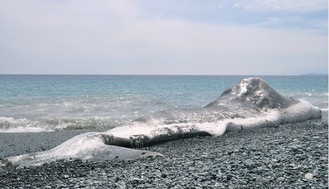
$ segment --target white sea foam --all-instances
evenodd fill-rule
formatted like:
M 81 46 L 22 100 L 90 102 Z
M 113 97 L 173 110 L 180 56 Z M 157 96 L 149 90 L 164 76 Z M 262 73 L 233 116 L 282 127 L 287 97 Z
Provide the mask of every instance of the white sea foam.
M 30 133 L 47 132 L 52 132 L 56 130 L 43 129 L 39 127 L 16 127 L 16 128 L 0 129 L 0 133 Z
M 16 133 L 25 132 L 47 132 L 54 131 L 53 129 L 49 129 L 45 127 L 41 127 L 38 123 L 37 121 L 32 121 L 25 118 L 18 118 L 16 119 L 12 117 L 0 117 L 0 133 Z
M 85 129 L 110 129 L 117 126 L 124 124 L 122 123 L 127 123 L 127 120 L 116 120 L 109 117 L 105 117 L 96 116 L 88 118 L 68 118 L 64 117 L 56 118 L 45 118 L 34 120 L 23 118 L 4 117 L 0 117 L 0 133 L 11 133 L 16 132 L 14 133 L 22 132 L 20 133 L 29 132 L 49 132 L 59 130 Z

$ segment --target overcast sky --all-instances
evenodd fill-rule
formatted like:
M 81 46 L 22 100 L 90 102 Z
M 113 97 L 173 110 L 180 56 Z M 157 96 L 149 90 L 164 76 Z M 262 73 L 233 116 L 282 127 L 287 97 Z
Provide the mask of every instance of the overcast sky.
M 209 74 L 220 75 L 235 74 L 244 75 L 277 74 L 328 73 L 328 5 L 327 0 L 27 0 L 0 0 L 0 74 Z

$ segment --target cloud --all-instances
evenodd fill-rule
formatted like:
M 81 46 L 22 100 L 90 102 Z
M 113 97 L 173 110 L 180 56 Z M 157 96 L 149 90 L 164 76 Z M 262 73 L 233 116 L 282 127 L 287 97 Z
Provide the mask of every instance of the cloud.
M 248 10 L 257 11 L 264 11 L 268 10 L 277 11 L 292 11 L 309 12 L 323 10 L 327 9 L 328 5 L 328 1 L 326 0 L 235 0 L 234 5 L 235 8 L 243 8 Z
M 327 52 L 327 37 L 308 34 L 296 31 L 289 31 L 246 26 L 223 24 L 194 22 L 190 20 L 168 18 L 164 17 L 160 19 L 153 18 L 142 6 L 134 1 L 93 1 L 21 1 L 9 1 L 0 1 L 0 23 L 2 28 L 0 32 L 1 43 L 0 48 L 5 49 L 0 56 L 3 57 L 0 62 L 2 73 L 10 68 L 6 64 L 14 65 L 10 69 L 19 69 L 21 64 L 27 64 L 21 72 L 81 73 L 174 74 L 241 74 L 264 73 L 272 74 L 279 73 L 283 70 L 299 66 L 307 69 L 310 65 L 323 66 Z M 268 22 L 277 22 L 281 20 L 269 19 Z
M 284 21 L 280 18 L 276 17 L 268 17 L 270 18 L 265 18 L 264 22 L 260 24 L 263 25 L 269 25 L 281 23 Z

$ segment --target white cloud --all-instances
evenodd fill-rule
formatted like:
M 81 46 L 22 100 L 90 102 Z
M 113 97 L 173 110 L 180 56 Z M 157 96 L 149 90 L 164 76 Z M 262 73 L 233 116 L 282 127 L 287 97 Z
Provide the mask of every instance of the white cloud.
M 265 20 L 259 25 L 270 25 L 280 23 L 284 21 L 280 18 L 278 17 L 268 17 L 270 18 L 265 18 Z
M 103 72 L 107 70 L 117 73 L 145 73 L 162 74 L 167 73 L 176 74 L 183 73 L 198 74 L 243 74 L 268 72 L 274 74 L 287 67 L 295 67 L 299 65 L 305 67 L 316 64 L 323 67 L 322 57 L 326 55 L 327 37 L 311 35 L 294 31 L 285 31 L 239 26 L 212 24 L 179 20 L 165 19 L 156 20 L 148 19 L 147 13 L 129 1 L 81 1 L 68 1 L 64 4 L 52 1 L 20 1 L 20 5 L 16 7 L 17 1 L 0 1 L 0 17 L 2 28 L 0 32 L 1 48 L 16 52 L 18 57 L 21 54 L 28 54 L 30 58 L 25 62 L 41 62 L 37 65 L 43 65 L 43 69 L 56 69 L 61 70 L 70 68 L 79 72 Z M 45 66 L 44 60 L 54 61 L 58 63 Z M 7 61 L 0 61 L 2 72 L 6 67 Z M 315 57 L 320 57 L 320 61 L 313 63 Z M 80 66 L 83 62 L 89 65 Z M 59 65 L 65 65 L 65 69 Z M 275 19 L 270 21 L 280 21 Z
M 285 11 L 296 11 L 309 12 L 314 11 L 323 10 L 327 9 L 328 5 L 328 1 L 326 0 L 235 0 L 235 2 L 233 6 L 236 8 L 243 8 L 249 10 L 260 10 L 260 11 L 264 10 Z

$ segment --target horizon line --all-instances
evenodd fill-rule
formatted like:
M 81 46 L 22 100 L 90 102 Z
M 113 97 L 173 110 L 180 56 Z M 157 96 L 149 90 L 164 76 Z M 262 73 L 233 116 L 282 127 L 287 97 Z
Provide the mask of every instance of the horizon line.
M 328 76 L 328 73 L 314 73 L 294 74 L 90 74 L 80 73 L 82 74 L 72 73 L 65 74 L 63 73 L 0 73 L 0 75 L 32 75 L 30 76 L 37 75 L 42 75 L 47 76 L 45 75 L 54 76 Z

